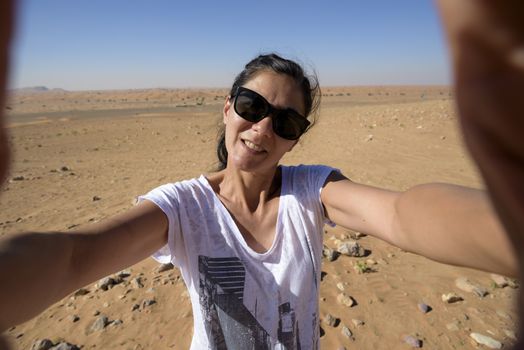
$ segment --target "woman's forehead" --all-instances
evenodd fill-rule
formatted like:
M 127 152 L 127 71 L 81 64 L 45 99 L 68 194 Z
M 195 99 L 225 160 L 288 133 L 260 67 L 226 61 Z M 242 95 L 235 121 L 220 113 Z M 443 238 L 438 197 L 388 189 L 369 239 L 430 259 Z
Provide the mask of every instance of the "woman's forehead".
M 304 98 L 300 86 L 296 83 L 292 77 L 284 74 L 280 74 L 273 72 L 265 71 L 258 74 L 244 84 L 245 87 L 255 91 L 261 95 L 271 104 L 278 108 L 291 108 L 302 114 L 304 113 Z

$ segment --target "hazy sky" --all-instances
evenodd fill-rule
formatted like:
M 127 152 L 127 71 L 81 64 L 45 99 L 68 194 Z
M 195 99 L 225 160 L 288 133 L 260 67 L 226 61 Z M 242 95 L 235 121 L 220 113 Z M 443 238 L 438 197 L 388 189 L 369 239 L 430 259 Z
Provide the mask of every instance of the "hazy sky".
M 13 47 L 11 88 L 41 85 L 71 90 L 170 87 L 227 87 L 248 60 L 260 53 L 274 51 L 300 61 L 317 72 L 321 85 L 434 84 L 448 84 L 450 75 L 443 35 L 433 2 L 429 0 L 339 0 L 293 1 L 289 0 L 227 1 L 85 0 L 20 0 L 16 39 Z

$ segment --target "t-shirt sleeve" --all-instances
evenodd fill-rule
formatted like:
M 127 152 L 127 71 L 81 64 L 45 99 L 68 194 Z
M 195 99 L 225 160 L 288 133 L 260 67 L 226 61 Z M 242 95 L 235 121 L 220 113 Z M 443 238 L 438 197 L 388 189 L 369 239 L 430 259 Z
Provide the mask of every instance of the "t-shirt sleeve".
M 323 165 L 312 165 L 310 166 L 304 166 L 304 170 L 306 171 L 307 187 L 308 197 L 312 199 L 312 203 L 316 208 L 317 212 L 321 213 L 324 219 L 324 223 L 331 226 L 335 226 L 335 224 L 325 216 L 324 208 L 322 204 L 321 197 L 321 192 L 329 175 L 333 172 L 340 172 L 340 170 L 338 169 Z
M 182 234 L 180 227 L 179 204 L 179 197 L 175 184 L 166 184 L 156 188 L 144 195 L 137 197 L 137 203 L 147 199 L 152 202 L 162 210 L 168 219 L 168 240 L 167 244 L 152 255 L 154 259 L 161 263 L 172 263 L 176 266 L 180 266 L 180 260 L 185 259 L 185 251 L 183 248 L 184 244 Z

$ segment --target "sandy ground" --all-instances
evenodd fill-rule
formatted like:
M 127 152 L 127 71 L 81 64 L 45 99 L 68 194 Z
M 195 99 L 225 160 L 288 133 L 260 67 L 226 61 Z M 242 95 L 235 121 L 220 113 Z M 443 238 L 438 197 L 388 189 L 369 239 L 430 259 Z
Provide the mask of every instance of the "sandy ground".
M 29 92 L 13 94 L 8 104 L 10 139 L 14 154 L 9 180 L 3 185 L 0 201 L 0 237 L 22 231 L 68 231 L 100 220 L 130 208 L 134 198 L 161 184 L 189 178 L 213 171 L 215 165 L 215 143 L 225 90 L 156 90 L 69 92 L 56 90 L 40 93 Z M 343 256 L 332 262 L 324 261 L 320 303 L 322 335 L 321 344 L 323 349 L 405 349 L 411 347 L 402 340 L 407 334 L 420 339 L 426 349 L 483 349 L 470 336 L 471 331 L 481 333 L 502 342 L 507 349 L 514 341 L 512 332 L 516 327 L 515 289 L 497 287 L 488 273 L 443 265 L 403 251 L 370 237 L 361 237 L 358 242 L 371 254 L 363 259 Z M 283 164 L 326 164 L 339 168 L 354 181 L 402 191 L 419 183 L 435 181 L 482 187 L 478 174 L 464 148 L 457 129 L 452 94 L 447 87 L 354 87 L 350 88 L 325 88 L 320 118 L 317 124 L 283 160 Z M 8 331 L 9 339 L 16 349 L 30 349 L 35 340 L 44 338 L 76 344 L 86 349 L 188 349 L 192 334 L 192 317 L 187 293 L 177 270 L 157 271 L 158 264 L 150 259 L 129 268 L 129 277 L 105 292 L 94 285 L 86 286 L 88 294 L 66 297 L 35 318 Z M 455 287 L 457 277 L 466 277 L 490 293 L 483 298 Z M 355 234 L 343 228 L 326 228 L 325 245 L 336 249 L 336 239 L 344 240 Z M 356 306 L 346 307 L 336 301 L 341 288 L 356 301 Z M 92 324 L 103 314 L 112 322 L 102 330 L 90 331 Z M 464 299 L 452 304 L 443 303 L 441 296 L 452 291 Z M 360 273 L 353 267 L 365 263 L 372 268 L 372 272 Z M 423 314 L 416 306 L 425 302 L 433 309 Z M 338 319 L 334 327 L 326 323 L 326 313 Z M 349 338 L 341 332 L 345 325 L 353 334 Z M 152 305 L 143 305 L 143 300 L 156 300 Z

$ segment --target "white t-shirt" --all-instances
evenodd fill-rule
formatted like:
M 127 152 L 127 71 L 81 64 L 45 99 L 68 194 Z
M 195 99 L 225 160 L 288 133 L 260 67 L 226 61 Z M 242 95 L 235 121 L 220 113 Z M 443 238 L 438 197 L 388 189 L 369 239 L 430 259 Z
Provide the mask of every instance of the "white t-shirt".
M 318 305 L 322 250 L 322 229 L 326 220 L 320 197 L 320 192 L 328 175 L 336 169 L 318 165 L 282 166 L 282 184 L 274 242 L 266 253 L 257 253 L 248 246 L 230 214 L 221 202 L 204 176 L 195 179 L 163 185 L 138 198 L 152 201 L 166 214 L 169 224 L 167 245 L 154 254 L 155 259 L 163 263 L 171 262 L 180 269 L 190 295 L 194 319 L 194 333 L 190 349 L 317 349 L 319 345 L 319 314 Z

